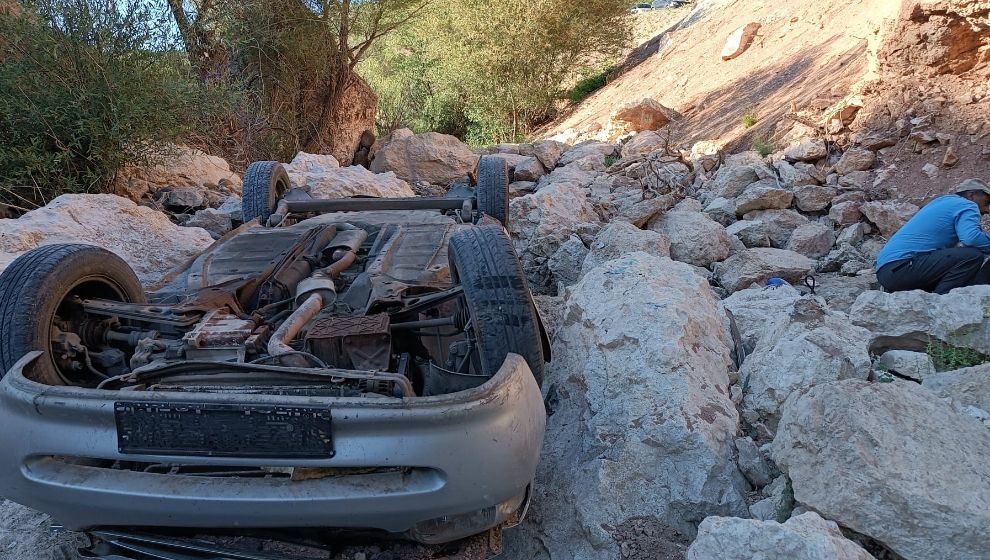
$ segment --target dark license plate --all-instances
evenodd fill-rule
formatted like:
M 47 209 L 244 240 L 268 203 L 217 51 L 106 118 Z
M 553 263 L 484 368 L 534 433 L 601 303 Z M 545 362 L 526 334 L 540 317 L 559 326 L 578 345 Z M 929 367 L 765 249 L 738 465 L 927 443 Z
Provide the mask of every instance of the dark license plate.
M 334 456 L 330 409 L 315 407 L 254 406 L 231 405 L 116 402 L 115 412 L 119 451 L 125 454 L 260 458 L 327 458 Z

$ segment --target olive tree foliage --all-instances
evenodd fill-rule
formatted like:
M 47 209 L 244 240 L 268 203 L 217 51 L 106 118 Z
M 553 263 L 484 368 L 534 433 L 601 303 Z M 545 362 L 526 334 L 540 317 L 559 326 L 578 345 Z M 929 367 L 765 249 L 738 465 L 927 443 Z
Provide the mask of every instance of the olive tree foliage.
M 205 116 L 222 108 L 223 100 L 201 86 L 190 74 L 182 53 L 173 49 L 163 23 L 168 14 L 141 0 L 42 0 L 0 7 L 0 211 L 27 211 L 64 192 L 104 192 L 110 190 L 117 172 L 126 165 L 148 163 L 163 155 L 164 147 L 205 127 Z
M 361 69 L 380 94 L 380 128 L 388 129 L 405 124 L 418 128 L 441 127 L 444 131 L 463 135 L 478 145 L 513 140 L 555 116 L 566 94 L 578 77 L 619 57 L 631 41 L 631 27 L 626 0 L 585 0 L 578 2 L 563 0 L 453 0 L 432 4 L 416 23 L 382 42 Z
M 345 113 L 343 105 L 351 89 L 365 96 L 360 78 L 354 68 L 378 40 L 414 19 L 427 4 L 427 0 L 168 0 L 191 63 L 203 81 L 232 83 L 243 95 L 241 109 L 230 116 L 230 133 L 218 139 L 239 142 L 240 146 L 226 146 L 225 152 L 243 152 L 233 157 L 245 161 L 253 159 L 288 158 L 297 151 L 332 152 L 339 139 L 339 118 Z

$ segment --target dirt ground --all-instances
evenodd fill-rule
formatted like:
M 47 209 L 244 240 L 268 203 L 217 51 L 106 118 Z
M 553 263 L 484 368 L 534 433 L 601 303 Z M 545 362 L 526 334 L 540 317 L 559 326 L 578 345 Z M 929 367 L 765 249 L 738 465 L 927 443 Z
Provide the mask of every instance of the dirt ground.
M 585 101 L 572 112 L 542 132 L 548 136 L 570 129 L 580 132 L 583 128 L 604 125 L 615 107 L 650 96 L 685 116 L 685 141 L 714 140 L 724 144 L 749 132 L 741 121 L 748 112 L 765 124 L 783 118 L 796 105 L 799 110 L 829 107 L 856 89 L 855 85 L 877 72 L 876 54 L 884 24 L 897 16 L 901 0 L 853 0 L 849 2 L 823 2 L 816 0 L 781 0 L 754 8 L 753 2 L 742 0 L 699 0 L 694 11 L 661 39 L 657 52 Z M 733 31 L 754 21 L 762 26 L 750 49 L 734 60 L 724 61 L 719 57 L 726 40 Z
M 73 557 L 72 552 L 85 541 L 78 534 L 51 531 L 50 520 L 48 516 L 6 500 L 0 500 L 0 560 L 67 560 Z

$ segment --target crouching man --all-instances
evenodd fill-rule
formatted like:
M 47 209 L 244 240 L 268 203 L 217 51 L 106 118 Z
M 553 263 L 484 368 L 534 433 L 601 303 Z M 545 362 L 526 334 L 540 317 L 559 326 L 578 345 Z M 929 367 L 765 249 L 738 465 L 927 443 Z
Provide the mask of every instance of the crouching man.
M 876 266 L 878 282 L 889 292 L 919 289 L 944 295 L 956 287 L 990 283 L 990 270 L 983 270 L 984 260 L 990 252 L 990 238 L 982 229 L 979 215 L 990 213 L 990 186 L 980 179 L 968 179 L 957 185 L 955 193 L 937 198 L 923 208 L 892 236 L 878 256 Z

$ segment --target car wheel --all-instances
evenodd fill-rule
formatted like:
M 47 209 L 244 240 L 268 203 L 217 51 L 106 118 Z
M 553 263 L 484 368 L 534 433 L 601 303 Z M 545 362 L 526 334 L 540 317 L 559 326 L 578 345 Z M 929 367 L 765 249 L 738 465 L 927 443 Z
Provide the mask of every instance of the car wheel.
M 267 225 L 268 219 L 275 209 L 280 197 L 291 188 L 288 174 L 281 163 L 272 161 L 259 161 L 251 164 L 246 170 L 243 183 L 242 198 L 242 221 L 246 223 L 256 218 L 260 219 L 261 225 Z
M 483 375 L 490 377 L 496 373 L 509 352 L 518 354 L 526 360 L 537 382 L 542 383 L 544 371 L 544 359 L 538 318 L 521 265 L 508 236 L 501 226 L 493 224 L 462 229 L 451 236 L 448 255 L 452 280 L 463 288 L 463 306 L 469 317 L 467 332 L 476 344 L 477 361 Z
M 508 190 L 509 181 L 508 172 L 508 165 L 505 159 L 493 156 L 485 156 L 480 159 L 478 169 L 478 181 L 475 193 L 477 204 L 477 210 L 497 220 L 504 226 L 508 226 L 509 201 Z
M 97 298 L 132 303 L 145 303 L 145 296 L 140 282 L 128 264 L 111 252 L 99 247 L 80 244 L 56 244 L 38 247 L 16 258 L 0 275 L 0 334 L 0 377 L 28 352 L 41 351 L 46 354 L 35 362 L 33 379 L 51 385 L 73 384 L 92 377 L 84 355 L 65 350 L 66 335 L 76 335 L 72 339 L 85 346 L 103 344 L 100 324 L 86 315 L 78 303 L 79 299 Z

